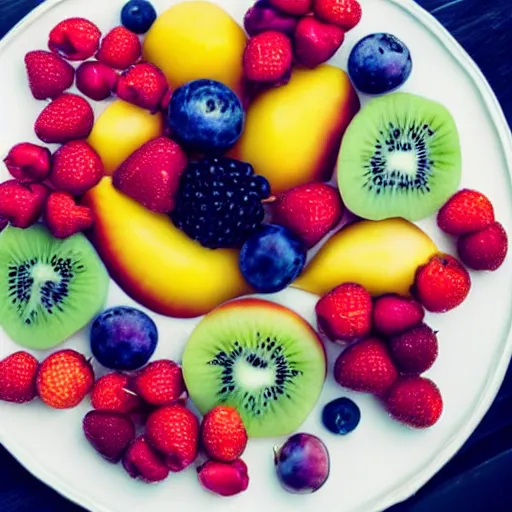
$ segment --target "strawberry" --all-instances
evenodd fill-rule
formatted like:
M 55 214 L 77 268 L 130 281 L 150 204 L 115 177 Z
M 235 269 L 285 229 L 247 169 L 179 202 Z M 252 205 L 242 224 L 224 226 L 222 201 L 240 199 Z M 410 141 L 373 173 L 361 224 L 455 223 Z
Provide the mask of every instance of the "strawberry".
M 75 72 L 73 67 L 67 62 L 60 57 L 51 52 L 38 50 L 29 52 L 25 55 L 25 63 L 30 89 L 34 98 L 39 99 L 55 98 L 61 94 L 73 84 Z
M 330 185 L 322 183 L 314 183 L 297 186 L 279 195 L 273 205 L 274 222 L 284 226 L 292 231 L 310 248 L 315 245 L 340 221 L 343 211 L 343 207 L 339 193 L 335 188 Z
M 269 0 L 269 2 L 272 6 L 281 11 L 295 16 L 303 16 L 307 14 L 311 11 L 312 7 L 313 0 Z
M 377 333 L 387 336 L 396 335 L 418 325 L 422 322 L 425 315 L 425 311 L 422 305 L 414 299 L 393 294 L 390 294 L 379 297 L 374 301 L 373 310 L 373 327 Z
M 6 166 L 11 175 L 21 183 L 31 183 L 43 181 L 48 177 L 51 167 L 51 154 L 48 148 L 43 147 L 29 142 L 25 142 L 17 144 L 11 148 L 8 154 L 4 160 Z
M 88 97 L 94 100 L 99 101 L 109 98 L 115 89 L 118 79 L 118 75 L 116 71 L 102 62 L 94 61 L 88 61 L 81 64 L 76 71 L 76 85 L 79 91 Z
M 350 346 L 339 355 L 335 362 L 334 369 L 334 376 L 335 380 L 339 385 L 355 391 L 370 393 L 380 396 L 385 394 L 394 383 L 398 375 L 396 368 L 391 358 L 388 350 L 384 342 L 378 338 L 371 337 Z
M 281 32 L 273 31 L 265 31 L 249 39 L 246 46 L 243 57 L 243 66 L 245 75 L 248 80 L 256 82 L 275 83 L 287 80 L 291 69 L 293 57 L 292 44 L 290 38 Z
M 239 458 L 243 453 L 246 447 L 248 438 L 246 430 L 241 417 L 237 410 L 233 407 L 229 406 L 217 406 L 208 412 L 203 419 L 201 430 L 201 436 L 202 446 L 210 457 L 222 462 L 232 462 Z
M 103 164 L 99 156 L 89 144 L 83 140 L 77 140 L 68 142 L 62 146 L 54 153 L 52 169 L 50 179 L 53 184 L 58 190 L 66 192 L 79 197 L 99 182 L 104 173 L 104 169 Z
M 15 180 L 9 180 L 0 184 L 0 217 L 8 220 L 13 226 L 21 228 L 27 228 L 36 222 L 40 216 L 45 202 L 49 192 L 48 188 L 41 184 L 36 183 L 32 184 L 22 184 Z
M 85 231 L 91 227 L 93 223 L 93 213 L 88 207 L 76 205 L 74 197 L 65 192 L 52 192 L 47 200 L 44 211 L 44 219 L 52 235 L 62 239 L 67 238 L 81 231 Z
M 91 388 L 94 382 L 94 373 L 92 367 L 82 354 L 70 349 L 66 349 L 54 353 L 49 356 L 41 363 L 37 376 L 36 382 L 38 394 L 42 401 L 52 408 L 61 409 L 65 409 L 74 407 L 82 401 Z
M 91 131 L 94 121 L 94 114 L 92 109 L 88 102 L 83 98 L 77 95 L 69 93 L 64 93 L 47 105 L 39 115 L 34 126 L 36 134 L 41 141 L 48 143 L 64 143 L 76 139 L 86 138 Z
M 127 195 L 139 202 L 147 208 L 156 212 L 165 213 L 171 211 L 174 207 L 174 198 L 178 189 L 180 178 L 187 165 L 187 157 L 183 151 L 177 143 L 165 137 L 159 137 L 148 142 L 137 150 L 121 164 L 114 174 L 113 179 L 114 186 Z
M 85 60 L 93 56 L 98 49 L 101 33 L 97 26 L 87 19 L 75 17 L 63 20 L 52 29 L 49 35 L 48 47 L 51 51 L 69 60 Z
M 493 223 L 479 231 L 462 236 L 458 239 L 457 246 L 458 254 L 462 262 L 467 266 L 475 270 L 480 270 L 495 271 L 501 266 L 505 259 L 508 251 L 508 236 L 503 226 L 497 222 Z
M 99 50 L 96 57 L 99 61 L 115 69 L 124 70 L 131 66 L 140 58 L 142 49 L 138 36 L 121 25 L 113 29 L 105 36 L 101 42 Z
M 103 376 L 96 381 L 92 389 L 91 396 L 91 402 L 93 409 L 111 411 L 122 413 L 130 413 L 139 409 L 141 405 L 140 399 L 130 388 L 130 378 L 126 375 L 117 372 L 113 372 Z
M 306 16 L 299 21 L 294 36 L 294 50 L 296 59 L 305 66 L 310 68 L 314 68 L 330 59 L 337 51 L 341 46 L 344 40 L 345 32 L 339 27 L 335 25 L 322 22 L 311 16 Z
M 196 458 L 198 453 L 199 421 L 193 413 L 180 404 L 168 405 L 157 410 L 150 415 L 147 421 L 146 428 L 146 436 L 151 445 L 165 455 L 165 462 L 168 468 L 173 472 L 177 472 L 181 471 L 193 463 Z
M 24 403 L 32 401 L 36 395 L 36 376 L 39 364 L 36 358 L 27 352 L 21 351 L 12 354 L 0 362 L 0 400 L 9 402 L 20 403 Z
M 345 31 L 348 31 L 358 25 L 362 17 L 362 9 L 360 3 L 356 0 L 313 0 L 313 9 L 316 16 L 321 20 L 325 22 L 337 25 Z
M 142 435 L 134 440 L 128 448 L 123 459 L 123 466 L 129 475 L 135 479 L 139 479 L 148 483 L 154 483 L 163 481 L 168 477 L 169 471 L 162 458 L 149 444 Z
M 413 287 L 414 293 L 418 299 L 427 310 L 433 312 L 445 312 L 455 308 L 461 304 L 468 296 L 471 286 L 471 280 L 468 272 L 456 258 L 446 254 L 439 254 L 432 257 L 428 262 L 417 270 Z
M 87 413 L 83 420 L 83 431 L 86 438 L 94 448 L 98 452 L 109 462 L 116 463 L 120 461 L 129 445 L 135 437 L 135 427 L 131 419 L 127 416 L 117 412 L 93 410 Z
M 150 363 L 137 373 L 134 383 L 135 391 L 143 401 L 149 404 L 161 406 L 162 405 L 169 405 L 176 401 L 186 391 L 181 368 L 174 362 L 170 360 L 158 360 Z
M 214 461 L 208 461 L 197 468 L 199 481 L 204 488 L 216 494 L 223 496 L 232 496 L 240 493 L 244 491 L 248 488 L 249 482 L 248 469 L 245 463 L 240 459 L 230 463 L 225 463 Z
M 439 419 L 443 410 L 443 402 L 441 394 L 438 388 L 431 380 L 417 376 L 399 378 L 391 389 L 386 399 L 386 403 L 388 411 L 393 418 L 407 425 L 417 428 L 427 428 L 433 426 Z
M 493 206 L 489 199 L 481 193 L 475 190 L 463 189 L 454 194 L 444 205 L 439 211 L 437 217 L 437 223 L 440 229 L 445 232 L 452 235 L 462 235 L 477 231 L 489 226 L 495 219 Z
M 391 338 L 389 345 L 392 358 L 398 370 L 403 374 L 420 374 L 428 370 L 434 363 L 438 355 L 438 342 L 436 334 L 430 327 L 425 324 L 421 324 L 398 335 Z
M 166 78 L 162 71 L 151 63 L 141 63 L 135 65 L 124 72 L 119 78 L 116 89 L 117 96 L 121 99 L 145 109 L 153 111 L 157 111 L 164 97 L 169 89 Z
M 369 334 L 371 329 L 372 307 L 372 298 L 368 291 L 360 285 L 355 283 L 345 283 L 332 290 L 318 301 L 315 309 L 319 328 L 333 341 L 351 342 L 363 338 Z

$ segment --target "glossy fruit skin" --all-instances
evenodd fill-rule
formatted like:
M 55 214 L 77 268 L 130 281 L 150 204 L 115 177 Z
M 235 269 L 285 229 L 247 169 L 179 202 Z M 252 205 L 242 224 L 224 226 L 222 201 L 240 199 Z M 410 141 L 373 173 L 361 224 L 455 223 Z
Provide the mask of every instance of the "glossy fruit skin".
M 95 220 L 91 233 L 93 243 L 112 276 L 128 295 L 153 311 L 164 315 L 182 318 L 189 318 L 204 314 L 225 301 L 250 292 L 250 288 L 243 278 L 238 266 L 239 251 L 227 249 L 209 250 L 192 240 L 174 225 L 168 215 L 153 213 L 115 189 L 112 185 L 110 178 L 104 178 L 97 186 L 86 194 L 83 203 L 92 209 Z M 138 242 L 141 236 L 147 241 L 143 245 Z
M 313 0 L 313 6 L 315 15 L 322 21 L 336 25 L 346 31 L 353 29 L 360 22 L 362 15 L 362 8 L 358 0 Z
M 12 354 L 0 361 L 0 400 L 19 404 L 31 402 L 37 396 L 36 383 L 36 377 L 39 366 L 37 359 L 32 355 L 24 351 L 20 351 Z
M 185 387 L 181 368 L 175 362 L 168 360 L 158 360 L 150 363 L 139 371 L 134 381 L 134 389 L 139 397 L 149 404 L 158 406 L 169 405 L 177 401 L 185 391 Z
M 406 45 L 392 34 L 376 33 L 367 36 L 358 42 L 352 50 L 349 57 L 348 68 L 349 74 L 356 88 L 365 93 L 374 95 L 386 93 L 396 89 L 406 82 L 412 72 L 412 61 L 410 53 Z
M 51 154 L 48 148 L 27 142 L 17 144 L 11 148 L 4 160 L 4 162 L 10 174 L 21 183 L 30 183 L 43 181 L 49 175 L 51 168 Z
M 293 232 L 281 226 L 275 225 L 265 225 L 247 240 L 242 247 L 240 253 L 240 268 L 244 277 L 251 286 L 260 293 L 274 293 L 285 288 L 295 280 L 304 267 L 306 259 L 306 249 L 304 245 Z
M 203 487 L 213 493 L 223 496 L 233 496 L 245 491 L 248 487 L 249 483 L 248 469 L 245 463 L 240 459 L 230 463 L 224 463 L 216 461 L 208 461 L 199 467 L 197 469 L 199 481 Z
M 268 179 L 274 194 L 278 194 L 298 185 L 330 179 L 338 154 L 342 136 L 347 126 L 359 109 L 359 99 L 346 74 L 338 68 L 327 65 L 322 65 L 313 70 L 299 69 L 292 70 L 290 81 L 284 86 L 269 89 L 257 96 L 247 109 L 244 132 L 229 155 L 253 165 L 256 173 L 262 175 Z
M 188 83 L 180 87 L 173 92 L 169 106 L 167 121 L 174 138 L 183 145 L 186 149 L 203 153 L 222 153 L 233 146 L 239 138 L 242 132 L 244 124 L 244 112 L 240 101 L 234 92 L 223 84 L 214 80 L 200 79 Z
M 12 226 L 22 228 L 27 228 L 34 224 L 40 216 L 49 193 L 49 189 L 45 186 L 39 183 L 31 184 L 22 184 L 13 179 L 0 183 L 0 217 L 9 221 Z
M 115 70 L 109 66 L 101 62 L 95 61 L 88 61 L 81 64 L 76 71 L 76 85 L 79 91 L 90 98 L 97 101 L 101 101 L 109 98 L 114 90 L 118 80 L 118 76 Z
M 107 33 L 101 42 L 96 58 L 101 62 L 115 69 L 124 70 L 136 63 L 139 59 L 141 55 L 141 44 L 138 37 L 132 32 L 121 26 L 117 26 Z
M 346 435 L 356 429 L 359 424 L 361 416 L 360 408 L 350 399 L 345 397 L 341 397 L 334 400 L 325 405 L 322 411 L 322 421 L 325 428 L 334 434 L 341 435 Z
M 137 34 L 144 34 L 150 29 L 157 17 L 156 10 L 148 0 L 130 0 L 123 6 L 121 13 L 121 22 L 127 29 Z
M 93 225 L 93 218 L 92 213 L 89 208 L 77 205 L 74 198 L 71 194 L 64 192 L 52 192 L 48 197 L 43 212 L 43 216 L 49 230 L 54 237 L 62 239 L 67 238 L 79 232 L 88 230 Z
M 293 286 L 322 296 L 341 283 L 354 282 L 361 284 L 374 296 L 390 293 L 395 293 L 406 296 L 410 295 L 410 288 L 413 283 L 417 267 L 427 262 L 430 257 L 439 251 L 428 235 L 415 225 L 403 219 L 389 219 L 381 221 L 359 221 L 345 227 L 328 240 L 313 259 L 308 264 L 299 278 L 294 282 Z
M 303 16 L 307 14 L 312 10 L 313 0 L 269 0 L 270 4 L 281 11 L 298 17 Z
M 133 393 L 130 388 L 130 378 L 124 374 L 115 372 L 104 375 L 96 381 L 91 392 L 91 404 L 94 409 L 99 410 L 113 411 L 126 414 L 135 411 L 141 407 L 141 399 Z
M 385 336 L 390 336 L 399 334 L 420 324 L 425 316 L 425 311 L 422 305 L 414 299 L 409 297 L 404 297 L 394 294 L 388 294 L 377 298 L 374 303 L 373 312 L 373 327 L 376 332 Z
M 315 492 L 324 485 L 329 475 L 330 467 L 330 463 L 329 454 L 326 447 L 322 441 L 315 436 L 304 433 L 298 433 L 290 437 L 275 453 L 275 463 L 277 475 L 280 482 L 284 489 L 291 493 L 302 494 L 307 494 Z
M 171 88 L 175 89 L 190 81 L 198 79 L 210 79 L 222 82 L 234 91 L 241 99 L 243 90 L 242 57 L 247 38 L 242 28 L 225 10 L 211 2 L 199 1 L 177 3 L 161 13 L 145 37 L 143 48 L 143 59 L 154 64 L 164 72 Z
M 169 474 L 169 470 L 163 461 L 163 457 L 154 450 L 143 436 L 139 436 L 129 446 L 123 458 L 122 464 L 127 473 L 134 479 L 139 479 L 147 483 L 156 483 L 165 480 Z
M 78 61 L 87 59 L 93 56 L 98 48 L 101 32 L 95 24 L 84 18 L 75 17 L 66 19 L 57 24 L 51 31 L 49 35 L 48 46 L 51 51 L 69 60 Z
M 248 9 L 244 17 L 244 27 L 249 36 L 254 36 L 262 32 L 273 30 L 292 36 L 299 20 L 294 16 L 290 15 L 278 10 L 271 5 L 268 0 L 258 0 L 253 6 Z
M 90 337 L 92 351 L 98 362 L 107 368 L 118 370 L 135 370 L 145 365 L 155 351 L 158 339 L 158 334 L 156 326 L 152 319 L 141 311 L 134 308 L 121 306 L 109 309 L 104 312 L 95 319 L 92 325 Z

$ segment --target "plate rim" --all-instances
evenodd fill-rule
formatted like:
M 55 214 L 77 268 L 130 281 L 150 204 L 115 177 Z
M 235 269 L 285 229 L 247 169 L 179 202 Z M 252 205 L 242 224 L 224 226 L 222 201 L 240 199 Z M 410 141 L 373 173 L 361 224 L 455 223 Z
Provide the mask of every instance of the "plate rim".
M 422 487 L 455 455 L 477 427 L 494 401 L 504 379 L 512 354 L 512 316 L 511 314 L 506 342 L 500 359 L 496 364 L 494 374 L 489 377 L 475 409 L 463 428 L 454 434 L 436 456 L 402 487 L 384 496 L 378 497 L 372 504 L 372 510 L 381 511 L 407 499 Z M 512 134 L 502 108 L 491 86 L 478 66 L 462 46 L 435 17 L 413 0 L 387 0 L 407 13 L 428 30 L 444 47 L 448 53 L 457 58 L 459 65 L 466 73 L 478 91 L 485 106 L 494 123 L 503 151 L 510 178 L 512 178 Z M 35 459 L 16 441 L 5 435 L 0 424 L 0 442 L 9 453 L 31 474 L 67 499 L 93 512 L 111 512 L 105 505 L 62 482 L 59 475 L 49 470 Z M 31 11 L 8 31 L 0 41 L 0 55 L 26 29 L 42 15 L 66 0 L 46 0 Z

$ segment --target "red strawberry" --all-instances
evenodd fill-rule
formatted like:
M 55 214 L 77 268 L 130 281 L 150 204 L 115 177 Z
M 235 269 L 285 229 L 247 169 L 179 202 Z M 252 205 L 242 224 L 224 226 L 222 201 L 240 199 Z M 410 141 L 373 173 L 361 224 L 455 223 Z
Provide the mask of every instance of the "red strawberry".
M 165 76 L 159 68 L 149 63 L 141 63 L 133 66 L 123 73 L 119 79 L 116 89 L 116 93 L 119 98 L 145 109 L 153 111 L 157 110 L 168 89 L 167 81 Z
M 315 183 L 311 184 L 300 185 L 279 195 L 274 205 L 274 221 L 278 224 L 285 226 L 297 234 L 302 241 L 310 248 L 320 241 L 340 220 L 343 211 L 343 207 L 339 193 L 335 188 L 330 185 L 322 183 Z
M 494 222 L 487 227 L 479 231 L 465 235 L 459 238 L 457 244 L 458 255 L 463 263 L 467 266 L 475 270 L 480 270 L 495 271 L 501 266 L 505 259 L 508 251 L 508 237 L 506 231 L 500 223 Z
M 425 311 L 422 305 L 412 298 L 399 296 L 400 295 L 390 294 L 379 297 L 375 301 L 373 307 L 373 326 L 376 332 L 385 336 L 389 336 L 401 333 L 421 323 L 425 315 Z
M 50 179 L 54 186 L 61 191 L 68 192 L 73 195 L 80 196 L 93 187 L 99 182 L 104 173 L 103 163 L 98 155 L 88 143 L 82 140 L 68 142 L 59 148 L 53 155 L 53 164 Z
M 116 71 L 102 62 L 93 61 L 89 61 L 81 64 L 76 71 L 76 85 L 79 91 L 93 100 L 100 101 L 109 98 L 115 89 L 118 79 L 118 75 Z
M 37 376 L 36 382 L 38 394 L 42 401 L 52 408 L 61 409 L 65 409 L 74 407 L 82 401 L 91 388 L 94 382 L 94 373 L 90 364 L 82 354 L 70 349 L 66 349 L 54 353 L 49 356 L 41 363 Z
M 51 52 L 38 50 L 27 53 L 24 59 L 30 88 L 34 98 L 39 99 L 55 98 L 69 88 L 73 83 L 75 73 L 74 69 L 70 64 Z
M 185 387 L 181 368 L 174 362 L 170 360 L 158 360 L 150 363 L 137 373 L 134 383 L 135 391 L 145 402 L 154 405 L 169 405 L 176 401 L 185 392 Z
M 27 228 L 36 222 L 40 216 L 45 202 L 49 192 L 48 188 L 41 184 L 22 184 L 15 180 L 9 180 L 0 184 L 0 217 L 8 220 L 13 226 L 21 228 Z
M 85 60 L 93 56 L 98 49 L 101 33 L 97 26 L 89 20 L 77 17 L 64 20 L 57 24 L 50 32 L 48 46 L 54 52 L 69 60 Z
M 372 337 L 351 345 L 339 355 L 335 363 L 334 370 L 334 378 L 339 385 L 355 391 L 371 393 L 380 396 L 386 393 L 396 380 L 398 374 L 385 343 L 380 339 Z
M 47 200 L 44 211 L 44 219 L 49 229 L 53 236 L 64 239 L 82 231 L 89 229 L 93 223 L 93 216 L 92 212 L 88 207 L 76 205 L 74 198 L 69 194 L 65 192 L 52 192 Z
M 24 142 L 13 146 L 4 160 L 6 166 L 11 175 L 21 183 L 31 183 L 43 181 L 48 177 L 51 167 L 51 154 L 49 149 L 29 142 Z
M 20 351 L 12 354 L 0 362 L 0 400 L 17 403 L 24 403 L 32 401 L 36 395 L 36 376 L 39 364 L 36 358 L 27 352 Z
M 120 413 L 109 411 L 102 411 L 94 410 L 87 413 L 83 420 L 83 430 L 86 438 L 96 450 L 107 460 L 113 463 L 119 462 L 135 436 L 135 426 L 129 417 Z
M 449 234 L 454 235 L 461 235 L 477 231 L 489 226 L 495 220 L 494 213 L 494 209 L 489 199 L 481 193 L 473 190 L 464 189 L 459 191 L 451 197 L 439 211 L 437 217 L 437 223 L 440 229 Z
M 148 142 L 136 151 L 118 168 L 113 177 L 114 186 L 149 209 L 157 212 L 164 213 L 171 211 L 174 207 L 174 197 L 178 189 L 180 177 L 187 165 L 187 157 L 183 151 L 177 143 L 165 137 L 159 137 Z
M 123 70 L 134 64 L 141 57 L 141 44 L 137 35 L 122 26 L 118 26 L 113 29 L 105 36 L 101 42 L 99 50 L 96 57 L 99 61 L 110 66 L 115 69 Z
M 296 16 L 303 16 L 307 14 L 311 11 L 312 7 L 313 0 L 269 0 L 269 3 L 274 7 L 286 13 Z
M 344 30 L 335 25 L 322 22 L 311 16 L 306 16 L 300 20 L 297 26 L 294 37 L 294 46 L 295 56 L 300 63 L 310 68 L 314 68 L 330 59 L 342 45 L 345 35 Z
M 443 254 L 439 254 L 432 257 L 427 264 L 419 268 L 416 273 L 413 289 L 415 294 L 418 299 L 427 310 L 433 312 L 445 312 L 458 306 L 465 300 L 469 293 L 471 286 L 471 280 L 468 272 L 457 259 L 449 255 Z
M 360 21 L 362 17 L 362 9 L 360 3 L 356 0 L 313 0 L 313 6 L 314 12 L 320 20 L 337 25 L 346 31 L 348 31 L 355 27 Z
M 389 346 L 392 358 L 398 370 L 403 374 L 420 374 L 428 370 L 434 363 L 438 355 L 438 343 L 436 334 L 429 326 L 422 324 L 391 338 Z
M 216 494 L 223 496 L 232 496 L 240 493 L 244 491 L 248 488 L 249 482 L 248 469 L 245 463 L 240 459 L 230 463 L 225 463 L 214 461 L 208 461 L 197 468 L 199 481 L 204 488 Z
M 291 40 L 285 34 L 275 31 L 267 31 L 259 34 L 249 39 L 244 52 L 243 61 L 244 72 L 247 79 L 256 82 L 276 83 L 286 79 L 290 72 L 293 58 L 293 54 Z
M 140 408 L 141 403 L 139 398 L 130 388 L 130 380 L 128 376 L 120 373 L 115 372 L 104 375 L 95 382 L 91 394 L 91 403 L 93 408 L 97 410 L 105 410 L 123 413 L 130 413 Z
M 64 143 L 71 140 L 86 138 L 91 131 L 94 121 L 94 114 L 92 109 L 88 102 L 83 98 L 77 95 L 69 93 L 64 93 L 47 105 L 39 115 L 35 124 L 35 132 L 39 139 L 47 143 Z
M 178 472 L 184 469 L 194 462 L 198 453 L 199 422 L 195 415 L 183 406 L 178 404 L 165 406 L 152 413 L 147 420 L 146 429 L 146 437 L 153 447 L 165 455 L 165 462 L 168 468 L 174 472 Z
M 127 472 L 132 478 L 139 479 L 148 483 L 155 483 L 165 480 L 169 474 L 169 470 L 163 461 L 161 456 L 152 448 L 142 435 L 134 440 L 128 448 L 123 459 L 123 466 Z
M 398 379 L 391 389 L 386 400 L 387 404 L 387 409 L 393 418 L 407 425 L 417 428 L 427 428 L 433 426 L 439 419 L 443 410 L 443 402 L 441 394 L 438 388 L 431 380 L 417 376 L 405 377 Z
M 208 412 L 203 419 L 201 430 L 201 439 L 203 448 L 211 458 L 224 462 L 232 462 L 239 458 L 243 453 L 246 447 L 248 438 L 246 430 L 241 417 L 237 410 L 233 407 L 229 406 L 217 406 Z
M 351 342 L 363 338 L 369 334 L 371 329 L 372 307 L 372 298 L 368 291 L 360 285 L 355 283 L 345 283 L 332 290 L 318 301 L 315 308 L 318 324 L 321 330 L 333 341 Z

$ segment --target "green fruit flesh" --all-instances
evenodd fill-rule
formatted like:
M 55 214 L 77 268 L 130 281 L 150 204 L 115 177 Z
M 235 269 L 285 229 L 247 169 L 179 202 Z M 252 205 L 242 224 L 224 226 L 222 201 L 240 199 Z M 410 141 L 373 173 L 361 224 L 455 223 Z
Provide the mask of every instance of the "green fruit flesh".
M 451 115 L 445 107 L 434 101 L 408 93 L 396 93 L 372 99 L 355 117 L 344 136 L 338 161 L 338 184 L 345 204 L 355 214 L 368 220 L 379 220 L 396 217 L 402 217 L 411 221 L 417 221 L 435 213 L 459 187 L 461 174 L 461 152 L 457 128 Z
M 0 324 L 11 339 L 18 344 L 32 349 L 43 350 L 56 346 L 86 325 L 102 308 L 106 299 L 110 279 L 106 270 L 90 243 L 81 233 L 64 240 L 59 240 L 53 237 L 43 225 L 36 225 L 27 229 L 8 227 L 0 237 Z
M 218 404 L 235 406 L 240 413 L 250 437 L 265 437 L 286 435 L 296 430 L 308 416 L 320 395 L 326 375 L 326 362 L 324 349 L 317 335 L 307 322 L 287 308 L 260 299 L 242 299 L 216 309 L 201 321 L 188 340 L 183 357 L 183 369 L 186 385 L 191 398 L 203 415 Z

